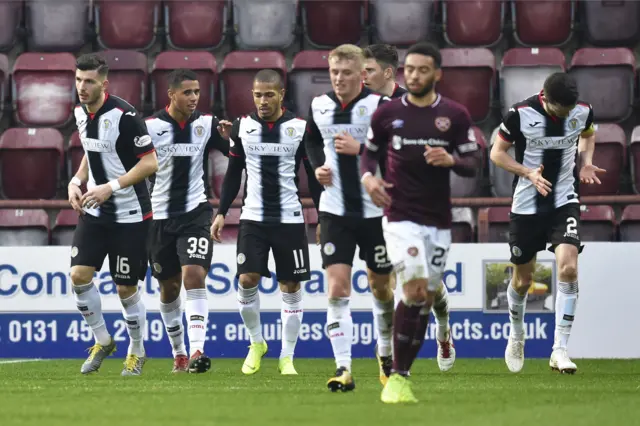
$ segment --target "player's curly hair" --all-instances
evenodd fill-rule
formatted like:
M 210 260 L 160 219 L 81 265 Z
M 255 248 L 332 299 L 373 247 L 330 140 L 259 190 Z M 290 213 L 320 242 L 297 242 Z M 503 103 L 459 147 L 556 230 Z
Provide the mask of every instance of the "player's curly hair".
M 381 67 L 383 69 L 390 67 L 395 71 L 397 70 L 399 61 L 397 47 L 387 44 L 373 44 L 363 49 L 364 59 L 374 59 Z
M 543 92 L 547 101 L 547 102 L 565 107 L 570 107 L 575 105 L 578 100 L 579 94 L 576 81 L 572 76 L 564 72 L 556 72 L 547 77 L 543 86 Z
M 84 54 L 77 58 L 76 63 L 76 69 L 83 71 L 96 71 L 98 75 L 104 78 L 108 75 L 109 67 L 106 61 L 103 57 L 99 55 L 94 53 Z
M 426 42 L 420 42 L 413 45 L 409 48 L 407 52 L 407 56 L 411 54 L 417 54 L 427 56 L 432 58 L 436 69 L 440 69 L 442 62 L 442 58 L 441 53 L 438 47 L 432 43 Z

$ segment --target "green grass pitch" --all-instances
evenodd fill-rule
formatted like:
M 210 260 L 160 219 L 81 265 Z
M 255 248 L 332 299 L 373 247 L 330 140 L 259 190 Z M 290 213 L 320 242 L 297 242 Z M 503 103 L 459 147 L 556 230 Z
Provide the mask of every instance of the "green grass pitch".
M 563 375 L 549 371 L 548 360 L 527 360 L 521 374 L 509 374 L 502 360 L 481 360 L 459 359 L 451 372 L 441 374 L 434 360 L 419 359 L 412 370 L 413 390 L 421 403 L 415 405 L 393 406 L 382 404 L 379 399 L 381 388 L 377 375 L 377 365 L 374 359 L 354 360 L 353 369 L 357 387 L 353 393 L 330 393 L 324 385 L 335 368 L 331 360 L 296 359 L 296 367 L 300 376 L 288 377 L 278 375 L 276 360 L 266 359 L 257 375 L 246 377 L 240 371 L 242 360 L 214 359 L 211 371 L 202 375 L 170 375 L 171 359 L 152 359 L 147 362 L 142 377 L 120 377 L 122 360 L 108 359 L 97 374 L 83 377 L 79 372 L 82 360 L 0 363 L 0 426 L 71 426 L 204 425 L 245 426 L 380 425 L 397 426 L 430 425 L 501 426 L 556 425 L 577 426 L 640 425 L 640 360 L 576 360 L 579 370 L 575 376 Z

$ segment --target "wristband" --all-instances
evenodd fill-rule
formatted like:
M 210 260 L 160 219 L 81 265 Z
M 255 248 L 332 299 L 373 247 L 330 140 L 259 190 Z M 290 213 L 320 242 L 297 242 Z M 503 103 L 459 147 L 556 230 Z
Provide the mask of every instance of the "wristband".
M 70 181 L 70 185 L 71 184 L 78 186 L 78 187 L 82 186 L 82 182 L 78 177 L 74 176 Z
M 366 174 L 365 172 L 361 178 L 361 183 L 364 183 L 364 181 L 368 176 L 372 176 L 372 173 L 370 172 L 366 172 Z
M 113 192 L 115 192 L 122 188 L 121 187 L 117 179 L 115 179 L 108 182 L 109 186 L 111 187 Z

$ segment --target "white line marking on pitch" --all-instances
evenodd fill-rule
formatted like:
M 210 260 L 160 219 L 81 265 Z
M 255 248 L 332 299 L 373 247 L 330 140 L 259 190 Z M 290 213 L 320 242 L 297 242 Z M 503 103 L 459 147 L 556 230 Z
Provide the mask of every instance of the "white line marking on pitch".
M 43 361 L 43 359 L 20 359 L 16 360 L 0 360 L 0 364 L 13 364 L 17 363 L 36 362 Z

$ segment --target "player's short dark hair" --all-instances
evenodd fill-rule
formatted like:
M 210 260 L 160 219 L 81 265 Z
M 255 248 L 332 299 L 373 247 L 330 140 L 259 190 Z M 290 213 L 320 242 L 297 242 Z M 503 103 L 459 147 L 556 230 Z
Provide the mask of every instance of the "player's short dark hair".
M 197 81 L 198 77 L 196 73 L 189 69 L 176 69 L 171 72 L 167 77 L 169 88 L 176 89 L 180 87 L 183 81 Z
M 373 59 L 384 69 L 388 67 L 392 67 L 394 71 L 398 69 L 398 53 L 396 47 L 388 44 L 373 44 L 363 49 L 364 59 Z
M 103 57 L 99 55 L 94 53 L 84 54 L 77 58 L 76 63 L 76 69 L 83 71 L 95 71 L 102 77 L 107 77 L 109 69 L 108 65 L 106 61 Z
M 427 42 L 420 42 L 413 45 L 409 48 L 407 52 L 407 56 L 410 54 L 418 54 L 430 57 L 432 58 L 436 69 L 440 69 L 442 62 L 442 57 L 439 48 L 435 45 L 431 43 Z
M 556 72 L 547 77 L 544 83 L 543 90 L 546 100 L 550 103 L 568 107 L 573 106 L 577 103 L 579 94 L 576 82 L 574 78 L 565 72 Z
M 280 89 L 284 88 L 283 80 L 279 72 L 271 69 L 263 69 L 256 73 L 254 78 L 254 82 L 258 82 L 262 83 L 273 84 L 277 86 Z

